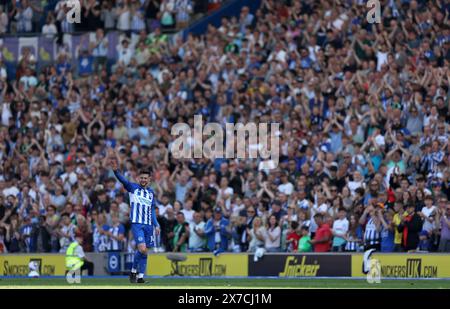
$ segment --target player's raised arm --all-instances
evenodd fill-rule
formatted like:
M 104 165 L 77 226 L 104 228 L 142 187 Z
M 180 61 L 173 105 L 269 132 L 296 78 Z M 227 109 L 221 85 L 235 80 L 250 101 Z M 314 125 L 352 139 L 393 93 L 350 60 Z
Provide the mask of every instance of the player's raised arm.
M 117 162 L 116 158 L 112 158 L 111 161 L 111 167 L 116 177 L 123 185 L 128 192 L 132 192 L 134 189 L 134 187 L 132 183 L 128 181 L 125 177 L 120 174 L 118 166 L 118 162 Z

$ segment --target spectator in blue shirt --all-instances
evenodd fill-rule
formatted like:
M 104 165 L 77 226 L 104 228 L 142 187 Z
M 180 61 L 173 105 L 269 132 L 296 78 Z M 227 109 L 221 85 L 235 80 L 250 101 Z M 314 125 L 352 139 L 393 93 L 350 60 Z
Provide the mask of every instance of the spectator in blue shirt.
M 222 216 L 222 211 L 221 207 L 216 207 L 212 218 L 208 220 L 204 231 L 207 237 L 207 246 L 209 250 L 214 252 L 215 256 L 222 252 L 227 251 L 228 247 L 228 239 L 231 235 L 231 231 L 229 228 L 229 221 Z

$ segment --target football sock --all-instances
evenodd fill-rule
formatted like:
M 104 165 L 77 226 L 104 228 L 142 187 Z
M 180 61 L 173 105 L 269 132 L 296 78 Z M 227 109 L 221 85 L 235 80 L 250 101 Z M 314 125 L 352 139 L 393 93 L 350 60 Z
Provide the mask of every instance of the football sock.
M 139 274 L 145 274 L 147 265 L 147 254 L 144 254 L 140 253 L 140 257 L 138 270 Z
M 138 250 L 135 254 L 132 266 L 131 272 L 136 273 L 137 271 L 138 266 L 140 262 L 141 256 L 141 254 Z

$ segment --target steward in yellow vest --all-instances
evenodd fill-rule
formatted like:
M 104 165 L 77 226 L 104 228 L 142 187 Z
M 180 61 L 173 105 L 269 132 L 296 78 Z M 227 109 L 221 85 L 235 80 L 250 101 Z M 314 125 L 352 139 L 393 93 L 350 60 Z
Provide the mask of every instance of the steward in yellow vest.
M 65 263 L 67 271 L 72 271 L 81 270 L 79 271 L 87 270 L 89 276 L 92 276 L 94 271 L 94 264 L 88 260 L 86 258 L 84 251 L 82 247 L 83 239 L 82 235 L 77 233 L 75 239 L 75 241 L 70 244 L 66 251 Z

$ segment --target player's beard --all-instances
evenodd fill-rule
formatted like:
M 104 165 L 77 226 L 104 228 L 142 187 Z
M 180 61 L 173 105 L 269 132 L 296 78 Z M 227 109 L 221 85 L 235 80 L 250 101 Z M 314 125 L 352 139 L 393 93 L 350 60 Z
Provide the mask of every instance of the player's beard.
M 146 187 L 148 186 L 149 182 L 140 182 L 140 185 L 145 188 Z

